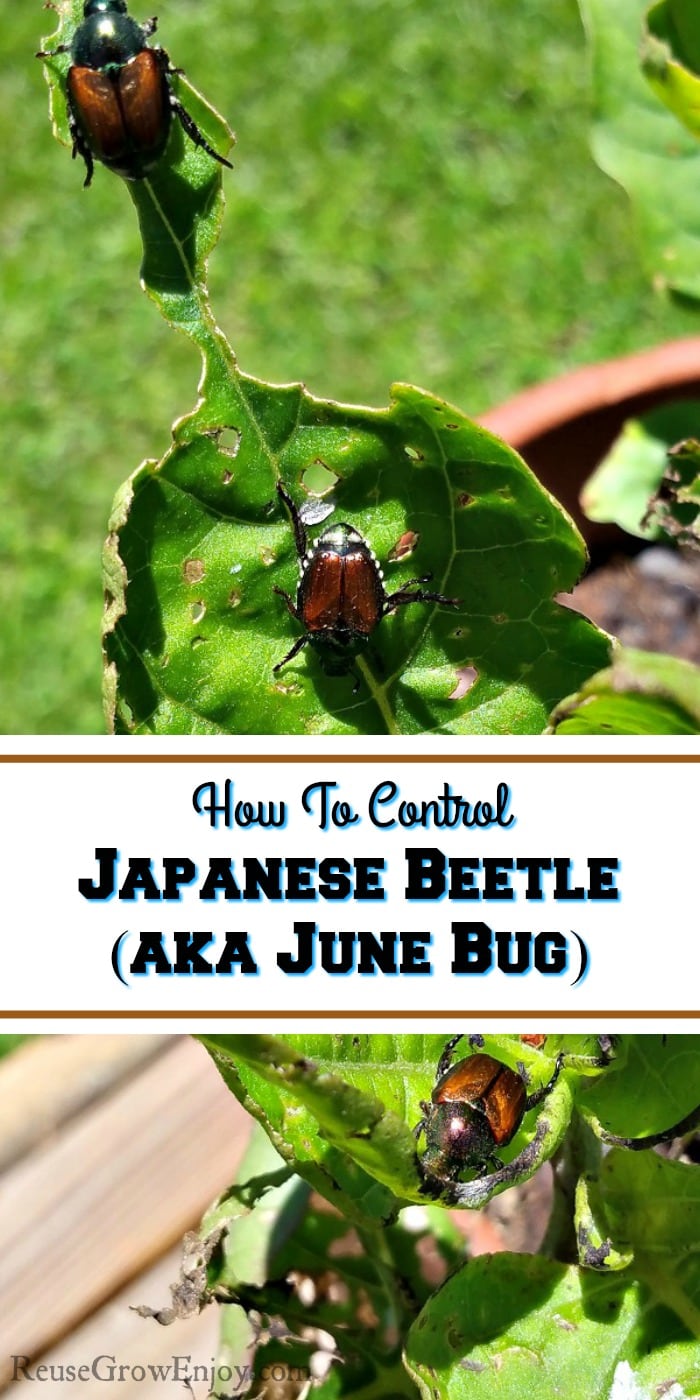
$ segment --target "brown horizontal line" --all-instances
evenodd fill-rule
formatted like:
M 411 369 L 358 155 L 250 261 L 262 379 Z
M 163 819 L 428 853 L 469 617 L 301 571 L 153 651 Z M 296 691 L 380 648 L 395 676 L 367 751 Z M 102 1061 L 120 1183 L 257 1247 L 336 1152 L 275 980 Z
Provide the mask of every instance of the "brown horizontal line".
M 120 1010 L 0 1011 L 1 1018 L 49 1020 L 168 1020 L 204 1019 L 241 1020 L 275 1019 L 324 1021 L 371 1020 L 452 1020 L 465 1017 L 464 1010 L 449 1009 L 438 1011 L 398 1011 L 357 1009 L 348 1011 L 292 1011 L 276 1008 L 257 1011 L 167 1010 L 145 1010 L 137 1012 Z M 663 1011 L 594 1009 L 587 1011 L 554 1010 L 548 1011 L 524 1009 L 515 1013 L 511 1010 L 482 1010 L 472 1013 L 480 1020 L 536 1018 L 541 1021 L 557 1019 L 584 1020 L 599 1017 L 603 1019 L 700 1020 L 700 1012 L 688 1010 Z
M 631 764 L 636 763 L 657 764 L 700 763 L 700 752 L 683 754 L 537 754 L 507 753 L 480 754 L 446 752 L 433 754 L 384 753 L 380 754 L 289 753 L 227 754 L 69 754 L 63 753 L 41 754 L 0 754 L 0 762 L 12 764 L 151 764 L 280 763 L 298 764 L 313 761 L 341 764 L 358 763 L 456 764 L 502 763 L 519 764 Z

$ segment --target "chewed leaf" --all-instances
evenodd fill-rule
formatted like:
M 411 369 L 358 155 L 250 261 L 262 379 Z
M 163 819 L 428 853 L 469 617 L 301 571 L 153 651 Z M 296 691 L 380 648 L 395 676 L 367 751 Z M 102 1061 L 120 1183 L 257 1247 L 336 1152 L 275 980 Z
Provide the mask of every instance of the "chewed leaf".
M 578 693 L 567 698 L 555 709 L 550 722 L 550 732 L 560 734 L 700 734 L 700 670 L 688 662 L 669 656 L 619 647 L 613 653 L 611 666 L 591 677 Z
M 680 544 L 696 549 L 700 548 L 700 442 L 696 436 L 675 442 L 668 452 L 664 472 L 657 489 L 650 500 L 647 512 L 648 519 Z
M 670 1314 L 652 1301 L 627 1273 L 605 1275 L 574 1269 L 544 1258 L 503 1253 L 470 1260 L 434 1293 L 409 1332 L 405 1359 L 422 1397 L 428 1400 L 522 1400 L 523 1396 L 566 1396 L 568 1400 L 656 1400 L 664 1394 L 687 1400 L 697 1394 L 697 1342 L 686 1332 L 680 1336 Z
M 395 386 L 389 409 L 372 411 L 315 399 L 300 386 L 276 387 L 238 375 L 233 367 L 228 387 L 220 381 L 196 416 L 180 424 L 175 444 L 158 468 L 146 463 L 120 498 L 110 536 L 110 580 L 119 579 L 118 557 L 129 579 L 122 598 L 112 604 L 105 651 L 117 674 L 114 722 L 118 729 L 164 732 L 540 732 L 551 703 L 607 660 L 607 639 L 586 621 L 553 602 L 553 593 L 570 590 L 584 567 L 585 551 L 575 528 L 515 452 L 442 401 L 410 386 Z M 274 489 L 281 478 L 300 506 L 306 498 L 307 472 L 321 463 L 332 486 L 332 522 L 349 521 L 368 541 L 384 571 L 385 591 L 396 592 L 409 577 L 431 575 L 430 589 L 460 601 L 457 608 L 431 603 L 404 607 L 380 622 L 359 665 L 359 689 L 348 675 L 329 675 L 310 646 L 276 674 L 272 671 L 303 632 L 272 588 L 294 594 L 298 575 L 293 533 Z M 469 684 L 459 684 L 468 667 Z
M 598 521 L 614 521 L 630 533 L 642 537 L 655 537 L 662 533 L 663 521 L 650 518 L 650 503 L 659 489 L 667 469 L 669 452 L 684 439 L 700 432 L 700 403 L 696 401 L 683 401 L 655 409 L 637 419 L 628 420 L 610 449 L 587 482 L 581 494 L 582 507 L 589 518 Z M 674 468 L 678 476 L 683 464 L 677 462 Z
M 196 409 L 177 423 L 172 447 L 160 464 L 145 463 L 118 493 L 105 552 L 105 697 L 109 727 L 131 733 L 540 733 L 553 704 L 606 662 L 608 640 L 586 620 L 553 601 L 556 594 L 570 590 L 583 570 L 586 551 L 572 524 L 515 453 L 445 403 L 416 388 L 397 386 L 388 409 L 374 410 L 315 400 L 300 384 L 279 388 L 242 375 L 209 306 L 205 263 L 218 237 L 222 217 L 221 166 L 201 143 L 223 158 L 233 138 L 223 122 L 149 41 L 153 25 L 146 24 L 137 40 L 152 54 L 145 70 L 158 72 L 185 113 L 184 127 L 173 117 L 166 145 L 151 164 L 127 166 L 135 138 L 130 130 L 123 170 L 139 219 L 143 243 L 142 282 L 166 319 L 196 342 L 203 359 Z M 374 583 L 369 613 L 352 593 L 340 607 L 343 621 L 354 612 L 370 622 L 350 635 L 352 646 L 332 669 L 308 641 L 295 608 L 297 562 L 292 529 L 275 491 L 282 480 L 308 520 L 319 497 L 331 508 L 330 525 L 348 520 L 385 569 L 384 597 Z M 73 97 L 71 131 L 64 87 L 72 57 L 65 51 L 48 59 L 57 129 L 86 153 Z M 69 46 L 83 15 L 79 0 L 69 0 L 48 50 Z M 108 103 L 132 57 L 127 44 L 123 58 L 99 70 L 100 89 Z M 142 96 L 147 119 L 172 110 L 157 84 Z M 424 597 L 401 593 L 409 579 L 431 581 Z M 355 639 L 369 644 L 354 659 Z M 92 154 L 108 159 L 97 138 Z

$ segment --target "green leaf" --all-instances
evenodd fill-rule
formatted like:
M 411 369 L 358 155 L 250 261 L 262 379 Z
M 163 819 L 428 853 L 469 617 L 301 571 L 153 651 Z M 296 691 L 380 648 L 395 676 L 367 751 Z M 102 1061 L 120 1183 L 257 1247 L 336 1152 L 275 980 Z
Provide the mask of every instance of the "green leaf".
M 308 1186 L 287 1167 L 260 1126 L 254 1123 L 251 1138 L 238 1171 L 237 1181 L 205 1215 L 200 1232 L 205 1237 L 225 1226 L 225 1233 L 220 1249 L 209 1267 L 209 1286 L 237 1293 L 243 1285 L 261 1288 L 270 1276 L 270 1261 L 279 1253 L 305 1213 L 309 1194 Z
M 665 4 L 652 4 L 647 17 L 650 30 L 655 31 L 657 21 L 663 25 L 669 38 L 672 42 L 676 57 L 695 73 L 700 72 L 700 17 L 695 0 L 670 0 Z M 665 9 L 666 14 L 662 20 L 662 14 Z
M 700 27 L 697 16 L 697 7 L 690 7 L 686 0 L 659 0 L 648 12 L 646 42 L 642 54 L 644 71 L 652 89 L 661 100 L 696 138 L 700 135 L 700 79 L 697 75 L 700 64 Z
M 700 1370 L 697 1345 L 679 1333 L 674 1319 L 662 1309 L 650 1309 L 640 1289 L 626 1274 L 602 1275 L 571 1269 L 541 1258 L 503 1254 L 471 1260 L 433 1296 L 410 1331 L 405 1360 L 425 1400 L 494 1400 L 522 1400 L 525 1395 L 544 1400 L 559 1395 L 575 1400 L 654 1400 L 675 1380 L 684 1389 L 671 1391 L 679 1400 L 697 1395 Z
M 629 1266 L 634 1256 L 631 1248 L 622 1248 L 611 1237 L 611 1229 L 606 1210 L 606 1204 L 598 1177 L 583 1175 L 578 1180 L 575 1190 L 575 1230 L 579 1262 L 582 1267 L 606 1271 L 619 1271 Z
M 207 403 L 176 427 L 176 443 L 161 465 L 145 464 L 115 502 L 107 554 L 110 588 L 106 646 L 117 728 L 130 731 L 339 733 L 360 732 L 539 732 L 552 702 L 606 660 L 607 640 L 590 623 L 551 600 L 554 592 L 570 590 L 584 566 L 584 547 L 573 526 L 512 450 L 441 401 L 408 386 L 395 386 L 388 410 L 356 409 L 314 399 L 300 386 L 277 388 L 240 376 L 229 355 L 226 372 L 206 384 Z M 321 463 L 334 486 L 338 517 L 346 518 L 369 540 L 385 571 L 387 591 L 398 590 L 410 574 L 432 574 L 432 588 L 463 601 L 459 609 L 422 605 L 401 609 L 381 623 L 366 656 L 359 660 L 360 686 L 356 695 L 350 676 L 328 677 L 311 647 L 276 675 L 272 672 L 302 631 L 273 592 L 274 585 L 294 593 L 298 572 L 291 526 L 274 493 L 277 479 L 286 481 L 297 501 L 303 497 L 306 474 Z M 414 546 L 410 562 L 400 553 L 407 536 Z M 224 431 L 235 431 L 235 448 L 223 444 Z
M 579 0 L 592 58 L 595 116 L 592 141 L 594 155 L 602 169 L 626 189 L 635 207 L 646 266 L 656 285 L 691 296 L 700 296 L 700 149 L 694 140 L 657 101 L 639 68 L 639 50 L 646 0 Z
M 700 1339 L 700 1185 L 700 1174 L 696 1166 L 670 1161 L 652 1152 L 633 1154 L 622 1149 L 614 1149 L 603 1164 L 602 1182 L 608 1215 L 619 1235 L 630 1243 L 634 1250 L 635 1271 L 650 1287 L 659 1301 L 675 1312 L 690 1332 Z
M 637 1138 L 664 1131 L 688 1115 L 700 1102 L 700 1041 L 696 1035 L 649 1035 L 623 1036 L 624 1055 L 615 1061 L 579 1095 L 578 1105 L 590 1120 L 594 1120 L 600 1130 L 616 1135 Z
M 250 1112 L 262 1122 L 279 1154 L 310 1184 L 357 1222 L 378 1221 L 386 1225 L 396 1217 L 402 1197 L 418 1198 L 418 1181 L 412 1137 L 404 1122 L 386 1109 L 375 1094 L 352 1086 L 334 1072 L 329 1055 L 312 1060 L 291 1043 L 270 1037 L 217 1035 L 201 1037 L 228 1086 Z M 369 1090 L 371 1077 L 368 1072 L 362 1077 Z
M 445 1036 L 303 1036 L 278 1040 L 271 1037 L 212 1035 L 201 1037 L 231 1090 L 266 1129 L 280 1155 L 310 1184 L 356 1222 L 390 1223 L 401 1205 L 409 1201 L 425 1204 L 424 1184 L 418 1169 L 413 1129 L 422 1116 L 421 1101 L 430 1097 L 435 1081 L 436 1064 L 445 1045 Z M 572 1073 L 564 1073 L 543 1104 L 529 1114 L 502 1155 L 511 1171 L 495 1171 L 469 1182 L 446 1185 L 440 1199 L 447 1203 L 476 1209 L 513 1183 L 528 1179 L 559 1146 L 570 1120 L 573 1104 Z M 523 1065 L 534 1088 L 548 1081 L 554 1067 L 555 1048 L 545 1054 L 521 1044 L 517 1037 L 484 1037 L 485 1048 L 513 1067 Z
M 579 692 L 563 701 L 551 716 L 549 732 L 559 734 L 700 734 L 700 669 L 690 663 L 669 656 L 616 647 L 613 653 L 611 666 L 589 679 Z
M 682 439 L 689 438 L 700 433 L 700 401 L 684 401 L 652 410 L 638 419 L 630 419 L 624 425 L 620 434 L 585 485 L 581 494 L 582 508 L 591 520 L 606 522 L 614 521 L 629 533 L 644 538 L 658 538 L 662 531 L 660 521 L 647 519 L 650 500 L 657 491 L 666 471 L 669 450 Z

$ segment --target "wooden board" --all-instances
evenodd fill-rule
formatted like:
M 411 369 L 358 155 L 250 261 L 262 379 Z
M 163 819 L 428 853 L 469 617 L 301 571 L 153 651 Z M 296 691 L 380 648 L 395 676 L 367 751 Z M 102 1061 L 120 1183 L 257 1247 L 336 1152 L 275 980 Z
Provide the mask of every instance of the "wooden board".
M 104 1097 L 57 1128 L 3 1175 L 0 1192 L 0 1237 L 3 1242 L 3 1305 L 0 1311 L 0 1387 L 11 1379 L 14 1354 L 37 1357 L 69 1334 L 128 1281 L 168 1250 L 188 1228 L 194 1227 L 209 1202 L 233 1179 L 247 1140 L 249 1119 L 227 1090 L 203 1048 L 191 1039 L 172 1038 L 168 1044 Z M 88 1058 L 98 1037 L 81 1037 Z M 50 1071 L 52 1037 L 42 1040 Z M 109 1336 L 103 1336 L 103 1350 L 110 1351 Z M 0 1066 L 0 1102 L 5 1097 Z

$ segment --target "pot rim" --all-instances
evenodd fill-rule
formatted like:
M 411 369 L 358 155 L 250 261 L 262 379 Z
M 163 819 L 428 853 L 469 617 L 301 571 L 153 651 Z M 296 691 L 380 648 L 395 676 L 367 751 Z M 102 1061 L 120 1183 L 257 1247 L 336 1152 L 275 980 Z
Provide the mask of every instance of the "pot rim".
M 644 351 L 582 367 L 527 388 L 479 416 L 477 422 L 517 448 L 571 421 L 600 410 L 648 394 L 700 383 L 700 336 L 681 338 Z

